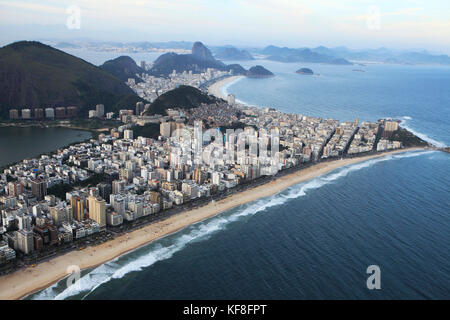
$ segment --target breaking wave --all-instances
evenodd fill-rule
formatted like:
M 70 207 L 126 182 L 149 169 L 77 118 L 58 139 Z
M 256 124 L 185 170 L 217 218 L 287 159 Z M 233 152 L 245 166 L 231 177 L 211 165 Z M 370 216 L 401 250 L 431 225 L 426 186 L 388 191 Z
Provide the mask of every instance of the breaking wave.
M 141 247 L 139 252 L 135 251 L 125 254 L 94 269 L 86 272 L 74 285 L 66 287 L 64 279 L 48 288 L 29 297 L 33 299 L 65 299 L 76 296 L 83 299 L 100 286 L 114 279 L 119 279 L 131 272 L 138 271 L 150 266 L 159 261 L 168 259 L 191 243 L 207 239 L 218 231 L 226 229 L 229 224 L 247 216 L 251 216 L 264 211 L 269 208 L 280 205 L 292 199 L 302 197 L 311 191 L 344 177 L 353 172 L 370 167 L 380 162 L 412 157 L 433 153 L 435 151 L 411 151 L 405 153 L 390 155 L 339 168 L 327 174 L 293 186 L 274 195 L 251 202 L 207 220 L 192 225 L 174 234 Z M 164 246 L 161 242 L 170 244 Z
M 446 147 L 446 144 L 444 142 L 438 141 L 432 138 L 431 138 L 425 134 L 418 132 L 413 129 L 405 124 L 409 121 L 413 119 L 412 118 L 408 116 L 402 116 L 404 117 L 399 117 L 401 120 L 400 125 L 404 128 L 411 132 L 423 140 L 432 144 L 438 147 L 443 148 L 441 147 Z

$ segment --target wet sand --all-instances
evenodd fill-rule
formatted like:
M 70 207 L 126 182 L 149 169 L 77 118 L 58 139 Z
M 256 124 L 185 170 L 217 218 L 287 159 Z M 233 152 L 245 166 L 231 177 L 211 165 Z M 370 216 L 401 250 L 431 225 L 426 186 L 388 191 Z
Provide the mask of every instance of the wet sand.
M 216 82 L 209 87 L 208 89 L 208 93 L 215 96 L 226 100 L 227 98 L 222 92 L 222 88 L 228 84 L 229 84 L 243 77 L 244 76 L 231 76 Z

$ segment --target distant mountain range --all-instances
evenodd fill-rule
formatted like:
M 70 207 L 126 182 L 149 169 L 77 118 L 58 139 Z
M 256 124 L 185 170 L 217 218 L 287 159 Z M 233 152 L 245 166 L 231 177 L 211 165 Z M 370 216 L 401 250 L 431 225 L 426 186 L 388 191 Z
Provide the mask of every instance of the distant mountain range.
M 339 47 L 330 48 L 323 46 L 312 48 L 303 47 L 297 48 L 279 47 L 271 45 L 264 48 L 237 48 L 233 46 L 228 45 L 224 46 L 209 46 L 212 51 L 216 59 L 227 60 L 251 60 L 256 55 L 261 55 L 270 60 L 285 62 L 313 62 L 337 64 L 349 64 L 349 62 L 354 60 L 359 61 L 392 63 L 411 64 L 450 64 L 450 56 L 443 54 L 437 54 L 423 49 L 405 50 L 395 50 L 382 47 L 375 49 L 364 49 L 356 50 L 347 48 L 343 46 Z M 194 43 L 185 41 L 151 42 L 137 42 L 129 43 L 98 41 L 87 41 L 53 42 L 57 48 L 97 48 L 101 49 L 105 47 L 109 49 L 113 46 L 122 50 L 128 48 L 130 52 L 142 50 L 143 51 L 155 49 L 173 50 L 189 50 Z
M 425 50 L 420 51 L 404 50 L 393 50 L 382 47 L 377 49 L 354 50 L 343 47 L 329 48 L 322 46 L 317 47 L 310 50 L 321 54 L 332 55 L 351 60 L 373 62 L 397 63 L 410 64 L 450 64 L 450 57 L 446 55 L 439 55 L 433 54 Z
M 87 115 L 89 109 L 100 103 L 104 104 L 106 111 L 116 111 L 122 107 L 132 105 L 141 100 L 124 82 L 108 72 L 83 60 L 39 42 L 20 41 L 0 48 L 0 117 L 7 117 L 9 108 L 26 108 L 68 106 L 72 105 L 80 107 L 80 115 Z
M 253 52 L 266 56 L 266 59 L 271 60 L 285 62 L 313 62 L 337 64 L 350 64 L 350 61 L 377 62 L 408 64 L 450 64 L 450 57 L 447 55 L 439 55 L 433 54 L 425 50 L 420 51 L 402 50 L 391 50 L 386 48 L 354 50 L 343 47 L 329 48 L 322 46 L 314 48 L 296 48 L 298 49 L 283 47 L 269 46 L 263 49 L 255 49 Z
M 212 51 L 217 59 L 226 60 L 236 60 L 238 61 L 243 60 L 241 61 L 250 60 L 254 60 L 254 57 L 246 50 L 241 50 L 231 46 L 226 46 L 224 47 L 211 47 Z
M 284 62 L 300 62 L 323 63 L 332 64 L 347 65 L 351 65 L 352 63 L 343 58 L 337 58 L 331 55 L 324 54 L 312 51 L 311 49 L 305 48 L 299 49 L 295 49 L 284 47 L 269 46 L 260 51 L 260 53 L 267 56 L 266 59 L 275 61 Z
M 109 47 L 126 48 L 134 48 L 134 50 L 139 50 L 166 49 L 176 49 L 189 50 L 192 48 L 193 42 L 181 41 L 154 42 L 142 41 L 144 42 L 133 42 L 127 43 L 111 41 L 105 41 L 83 40 L 75 40 L 71 42 L 61 41 L 54 42 L 49 40 L 53 46 L 63 49 L 66 48 L 79 49 L 88 47 L 93 48 Z
M 162 55 L 155 60 L 152 67 L 149 71 L 149 73 L 155 76 L 167 76 L 175 70 L 177 73 L 181 73 L 185 71 L 191 71 L 194 73 L 200 73 L 206 71 L 207 68 L 213 68 L 224 71 L 228 71 L 232 70 L 234 75 L 247 75 L 247 70 L 238 64 L 227 65 L 214 57 L 209 49 L 200 42 L 195 42 L 193 45 L 191 54 L 185 54 L 167 53 Z

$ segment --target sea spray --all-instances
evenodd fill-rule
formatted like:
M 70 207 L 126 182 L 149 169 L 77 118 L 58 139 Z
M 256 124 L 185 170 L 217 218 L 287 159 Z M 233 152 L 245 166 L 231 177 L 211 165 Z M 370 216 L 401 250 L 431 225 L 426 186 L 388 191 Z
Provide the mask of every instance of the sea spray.
M 369 167 L 381 162 L 419 156 L 432 153 L 435 151 L 415 151 L 392 155 L 387 155 L 383 157 L 369 160 L 337 169 L 327 174 L 293 186 L 272 196 L 260 199 L 241 206 L 212 218 L 192 225 L 174 234 L 158 240 L 132 252 L 128 253 L 87 272 L 80 278 L 78 286 L 63 287 L 58 283 L 32 296 L 31 299 L 65 299 L 83 294 L 81 298 L 85 297 L 100 286 L 114 279 L 119 279 L 131 272 L 138 271 L 150 266 L 159 261 L 168 259 L 191 243 L 208 239 L 216 232 L 226 229 L 229 224 L 237 221 L 244 217 L 254 215 L 272 207 L 280 205 L 292 199 L 301 197 L 312 191 L 346 176 L 350 173 Z M 160 244 L 169 240 L 171 244 L 166 246 Z M 133 257 L 138 253 L 139 257 Z

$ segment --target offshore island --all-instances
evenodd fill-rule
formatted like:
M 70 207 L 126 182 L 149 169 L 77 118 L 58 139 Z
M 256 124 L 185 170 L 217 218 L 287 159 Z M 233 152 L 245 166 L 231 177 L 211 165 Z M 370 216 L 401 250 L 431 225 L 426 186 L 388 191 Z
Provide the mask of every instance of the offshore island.
M 340 167 L 392 154 L 434 147 L 400 126 L 399 120 L 382 118 L 374 122 L 346 121 L 284 113 L 272 108 L 256 108 L 237 103 L 231 94 L 223 97 L 220 86 L 244 76 L 257 77 L 273 76 L 270 71 L 256 67 L 250 72 L 241 70 L 239 65 L 228 66 L 214 59 L 206 47 L 196 42 L 190 55 L 168 54 L 150 67 L 143 64 L 132 76 L 119 70 L 130 70 L 129 59 L 120 59 L 120 63 L 108 62 L 108 71 L 71 60 L 85 67 L 87 74 L 95 73 L 111 83 L 111 88 L 104 88 L 103 93 L 92 97 L 86 88 L 86 95 L 78 101 L 71 95 L 71 105 L 54 107 L 52 103 L 42 106 L 8 108 L 9 120 L 3 124 L 44 125 L 58 119 L 72 123 L 81 123 L 87 118 L 97 121 L 102 130 L 92 139 L 61 148 L 54 152 L 6 166 L 0 174 L 1 231 L 0 252 L 0 299 L 17 299 L 44 288 L 68 275 L 67 268 L 75 264 L 81 269 L 95 267 L 152 241 L 240 205 L 275 194 L 291 186 L 327 173 Z M 215 161 L 198 163 L 183 160 L 181 138 L 175 135 L 178 129 L 190 133 L 201 147 L 212 151 L 204 156 Z M 221 159 L 213 150 L 221 150 L 221 139 L 198 135 L 197 128 L 225 134 L 225 147 L 233 156 Z M 34 43 L 16 44 L 8 50 L 53 50 Z M 254 140 L 269 146 L 273 157 L 266 157 L 254 148 Z M 239 151 L 237 138 L 226 129 L 240 129 L 244 136 L 244 147 Z M 84 75 L 80 75 L 79 89 L 94 86 Z M 268 135 L 261 129 L 272 130 L 276 135 Z M 97 103 L 83 104 L 88 97 Z M 50 51 L 53 56 L 61 53 Z

